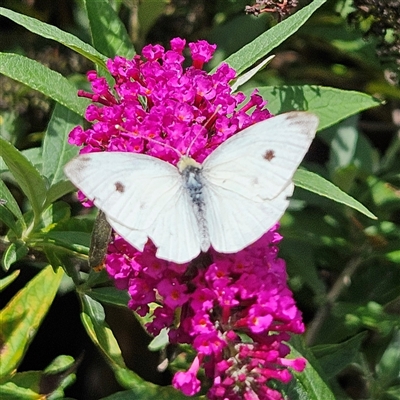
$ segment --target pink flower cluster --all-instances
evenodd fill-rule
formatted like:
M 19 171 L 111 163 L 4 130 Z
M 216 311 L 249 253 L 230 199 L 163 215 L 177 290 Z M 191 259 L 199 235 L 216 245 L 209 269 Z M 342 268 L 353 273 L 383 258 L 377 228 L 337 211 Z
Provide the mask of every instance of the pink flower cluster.
M 119 289 L 128 291 L 131 297 L 129 307 L 142 316 L 150 312 L 150 303 L 157 304 L 151 321 L 145 328 L 153 335 L 159 334 L 163 328 L 168 328 L 170 343 L 191 344 L 198 354 L 188 371 L 175 373 L 173 385 L 187 395 L 194 395 L 200 391 L 199 368 L 203 368 L 211 384 L 207 396 L 211 399 L 282 399 L 281 394 L 266 385 L 272 379 L 287 383 L 291 376 L 287 367 L 300 371 L 305 367 L 304 359 L 286 360 L 290 348 L 282 342 L 288 340 L 290 332 L 298 334 L 304 331 L 300 313 L 286 284 L 287 279 L 284 260 L 277 258 L 277 243 L 282 239 L 274 227 L 254 244 L 234 255 L 224 255 L 211 251 L 188 264 L 180 265 L 156 259 L 154 246 L 150 241 L 142 252 L 137 251 L 117 235 L 113 237 L 106 260 L 107 271 Z M 256 122 L 269 118 L 271 114 L 265 107 L 266 102 L 254 91 L 248 100 L 243 93 L 232 94 L 229 83 L 237 74 L 227 64 L 223 64 L 211 75 L 202 70 L 203 64 L 211 59 L 216 47 L 204 41 L 188 44 L 191 54 L 192 66 L 183 68 L 185 41 L 178 38 L 171 40 L 171 50 L 166 51 L 161 45 L 147 46 L 132 61 L 119 57 L 108 61 L 107 67 L 116 83 L 111 89 L 105 79 L 92 71 L 87 74 L 94 93 L 80 91 L 80 95 L 91 99 L 94 103 L 87 108 L 86 119 L 94 124 L 87 131 L 78 126 L 71 132 L 69 142 L 83 147 L 81 153 L 100 151 L 123 151 L 145 153 L 175 164 L 180 159 L 176 151 L 189 155 L 199 162 L 230 136 Z
M 94 123 L 87 131 L 78 126 L 71 131 L 68 143 L 83 146 L 81 153 L 100 151 L 121 151 L 145 153 L 175 164 L 180 160 L 174 149 L 201 162 L 220 144 L 235 133 L 254 123 L 269 118 L 271 115 L 267 109 L 263 109 L 266 103 L 255 91 L 248 102 L 238 109 L 238 105 L 247 99 L 243 93 L 232 94 L 229 83 L 237 73 L 226 64 L 222 64 L 214 74 L 208 74 L 201 69 L 204 63 L 210 60 L 216 47 L 204 41 L 189 43 L 193 64 L 190 68 L 183 69 L 185 41 L 176 37 L 171 42 L 171 50 L 167 51 L 160 45 L 149 45 L 143 48 L 142 54 L 146 62 L 138 54 L 132 61 L 119 57 L 107 61 L 107 68 L 116 82 L 112 91 L 105 78 L 97 76 L 96 71 L 91 71 L 87 74 L 93 93 L 78 91 L 80 96 L 89 98 L 96 103 L 88 106 L 85 116 L 88 121 Z M 246 113 L 253 108 L 251 114 Z
M 144 253 L 138 252 L 119 238 L 114 239 L 106 262 L 109 274 L 113 277 L 118 288 L 127 289 L 131 297 L 129 306 L 142 316 L 149 313 L 149 303 L 158 303 L 151 322 L 145 327 L 152 335 L 158 335 L 163 328 L 169 328 L 170 343 L 189 343 L 196 350 L 197 356 L 188 371 L 175 373 L 173 385 L 187 395 L 195 395 L 200 389 L 200 382 L 197 376 L 200 367 L 204 367 L 206 376 L 213 383 L 207 395 L 209 399 L 266 399 L 282 399 L 281 394 L 266 385 L 271 378 L 286 383 L 292 378 L 287 367 L 301 372 L 305 366 L 305 359 L 288 360 L 289 347 L 282 342 L 290 338 L 289 333 L 299 334 L 304 332 L 301 315 L 286 284 L 287 277 L 284 260 L 277 258 L 277 244 L 282 238 L 274 227 L 257 242 L 234 255 L 224 255 L 213 252 L 203 259 L 197 259 L 189 265 L 178 265 L 154 258 L 154 249 L 147 248 Z M 178 327 L 175 322 L 178 309 L 180 318 Z

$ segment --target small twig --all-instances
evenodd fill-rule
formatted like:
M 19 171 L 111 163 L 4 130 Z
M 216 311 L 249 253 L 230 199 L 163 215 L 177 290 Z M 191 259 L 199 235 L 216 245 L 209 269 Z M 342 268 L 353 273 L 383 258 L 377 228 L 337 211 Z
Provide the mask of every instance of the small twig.
M 351 279 L 355 272 L 365 259 L 361 252 L 359 256 L 349 261 L 349 262 L 340 275 L 332 287 L 326 298 L 325 302 L 318 310 L 314 318 L 308 326 L 305 336 L 306 345 L 310 346 L 314 343 L 317 337 L 318 333 L 324 322 L 328 316 L 331 309 L 337 299 L 340 295 L 351 283 Z

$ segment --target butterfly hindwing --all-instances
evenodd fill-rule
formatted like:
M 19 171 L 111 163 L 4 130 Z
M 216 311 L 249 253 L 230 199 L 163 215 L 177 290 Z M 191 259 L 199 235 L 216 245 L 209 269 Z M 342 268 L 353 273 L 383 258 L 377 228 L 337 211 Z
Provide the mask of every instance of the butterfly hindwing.
M 291 182 L 280 194 L 273 199 L 268 201 L 255 201 L 248 196 L 243 196 L 239 193 L 220 187 L 209 184 L 205 190 L 205 200 L 213 205 L 206 209 L 208 228 L 211 244 L 216 251 L 224 253 L 234 253 L 239 251 L 256 241 L 278 221 L 285 211 L 289 203 L 288 197 L 292 195 L 294 186 Z

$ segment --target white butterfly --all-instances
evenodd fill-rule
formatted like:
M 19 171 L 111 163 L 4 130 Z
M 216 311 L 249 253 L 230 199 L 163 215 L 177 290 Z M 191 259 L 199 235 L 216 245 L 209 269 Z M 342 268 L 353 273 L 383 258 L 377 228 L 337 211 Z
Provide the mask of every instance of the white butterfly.
M 138 250 L 142 251 L 149 237 L 157 247 L 156 257 L 178 263 L 188 262 L 196 257 L 201 251 L 206 252 L 211 245 L 216 251 L 224 253 L 235 253 L 256 241 L 280 219 L 287 207 L 294 188 L 292 177 L 312 142 L 318 125 L 318 119 L 315 115 L 304 112 L 290 112 L 256 123 L 225 141 L 200 164 L 187 156 L 182 156 L 177 167 L 151 156 L 125 152 L 103 152 L 80 155 L 65 165 L 65 174 L 97 207 L 103 211 L 114 230 Z

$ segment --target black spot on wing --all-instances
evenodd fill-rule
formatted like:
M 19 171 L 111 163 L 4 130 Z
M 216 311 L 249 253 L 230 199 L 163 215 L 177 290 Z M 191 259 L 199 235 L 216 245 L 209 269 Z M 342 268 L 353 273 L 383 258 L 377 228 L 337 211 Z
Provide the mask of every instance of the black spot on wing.
M 124 193 L 125 189 L 125 186 L 120 182 L 116 182 L 115 185 L 116 191 L 122 193 Z
M 263 158 L 267 160 L 267 161 L 271 161 L 275 156 L 275 152 L 274 151 L 270 149 L 271 150 L 267 150 L 263 156 Z

